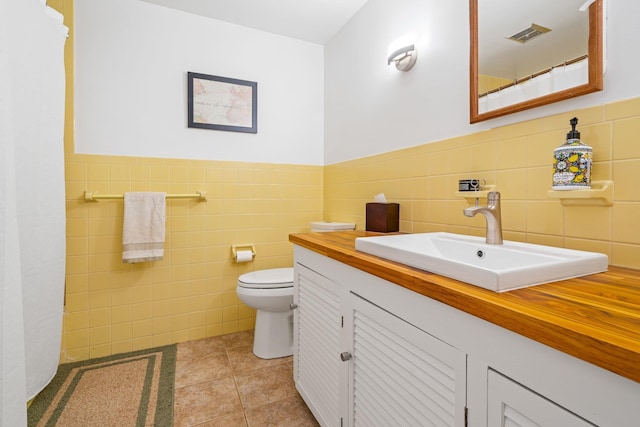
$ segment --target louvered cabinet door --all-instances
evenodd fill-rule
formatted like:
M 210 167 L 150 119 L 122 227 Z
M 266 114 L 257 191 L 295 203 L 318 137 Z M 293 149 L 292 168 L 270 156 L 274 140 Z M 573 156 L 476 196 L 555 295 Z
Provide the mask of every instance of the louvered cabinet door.
M 359 297 L 353 296 L 353 335 L 352 376 L 353 392 L 352 425 L 357 427 L 390 426 L 465 426 L 466 386 L 466 354 L 456 349 L 382 309 Z
M 488 371 L 488 426 L 518 427 L 592 427 L 595 426 L 531 390 L 492 370 Z
M 320 424 L 326 426 L 340 426 L 341 396 L 341 383 L 346 384 L 346 378 L 341 380 L 340 351 L 341 329 L 341 288 L 337 284 L 305 267 L 297 264 L 294 294 L 294 302 L 297 306 L 294 312 L 294 379 L 298 390 Z

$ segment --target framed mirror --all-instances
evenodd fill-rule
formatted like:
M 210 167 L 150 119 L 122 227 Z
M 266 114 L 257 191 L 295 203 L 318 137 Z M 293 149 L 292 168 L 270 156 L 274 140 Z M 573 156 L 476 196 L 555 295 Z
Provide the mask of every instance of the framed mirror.
M 603 86 L 603 0 L 588 1 L 582 0 L 470 0 L 470 122 L 475 123 L 601 90 Z

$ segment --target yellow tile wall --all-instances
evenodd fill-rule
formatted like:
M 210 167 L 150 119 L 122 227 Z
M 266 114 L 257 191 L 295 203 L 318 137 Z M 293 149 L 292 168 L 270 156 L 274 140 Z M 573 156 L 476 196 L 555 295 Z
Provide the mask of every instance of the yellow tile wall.
M 67 268 L 61 362 L 81 360 L 253 328 L 256 313 L 237 299 L 235 288 L 238 276 L 248 270 L 292 266 L 292 245 L 287 241 L 290 233 L 309 231 L 309 222 L 322 219 L 323 167 L 250 163 L 141 158 L 74 154 L 73 107 L 74 62 L 73 58 L 74 28 L 73 0 L 57 0 L 48 3 L 61 12 L 70 31 L 65 48 L 66 88 L 65 153 L 67 216 Z M 162 191 L 170 193 L 190 193 L 207 190 L 208 202 L 199 203 L 193 200 L 168 200 L 165 256 L 163 261 L 130 265 L 121 262 L 123 210 L 123 200 L 105 200 L 94 203 L 84 202 L 84 191 L 107 193 L 121 193 L 129 191 Z M 257 256 L 253 263 L 237 264 L 232 262 L 231 244 L 255 244 Z
M 119 157 L 66 153 L 67 230 L 67 264 L 64 339 L 64 361 L 80 360 L 254 328 L 255 312 L 240 302 L 235 291 L 238 276 L 246 272 L 260 269 L 293 266 L 292 245 L 287 241 L 290 233 L 309 231 L 309 222 L 322 219 L 323 167 L 248 163 Z M 84 191 L 116 194 L 131 191 L 162 191 L 173 193 L 207 192 L 208 202 L 185 199 L 168 199 L 167 204 L 165 257 L 160 261 L 125 265 L 122 261 L 123 200 L 84 201 Z M 254 262 L 237 264 L 232 261 L 231 244 L 254 243 L 257 255 Z
M 640 133 L 640 98 L 544 118 L 325 167 L 82 155 L 73 154 L 73 110 L 73 0 L 56 0 L 48 3 L 62 12 L 70 32 L 65 49 L 67 84 L 65 132 L 67 211 L 67 267 L 64 322 L 61 353 L 63 363 L 253 328 L 255 312 L 239 302 L 234 291 L 238 275 L 250 270 L 292 265 L 292 247 L 287 234 L 308 231 L 308 222 L 320 219 L 356 222 L 358 229 L 364 229 L 364 205 L 380 192 L 401 205 L 401 230 L 408 232 L 446 231 L 484 235 L 483 218 L 465 218 L 461 212 L 468 202 L 454 197 L 458 179 L 478 176 L 497 186 L 503 197 L 503 223 L 507 239 L 604 252 L 614 265 L 640 269 L 640 229 L 636 220 L 640 215 L 640 144 L 635 141 Z M 127 191 L 208 192 L 209 201 L 168 200 L 166 256 L 162 261 L 130 265 L 121 263 L 122 201 L 84 202 L 84 190 L 118 194 Z M 551 158 L 553 150 L 564 141 L 570 117 L 579 116 L 582 139 L 594 148 L 593 180 L 614 180 L 616 201 L 613 207 L 562 207 L 559 201 L 546 198 L 551 179 Z M 254 243 L 259 256 L 251 264 L 233 264 L 230 246 L 235 243 Z
M 485 232 L 484 217 L 471 218 L 463 216 L 462 211 L 469 202 L 455 197 L 458 179 L 474 177 L 483 178 L 490 184 L 496 185 L 502 196 L 502 218 L 505 239 L 607 253 L 612 265 L 640 269 L 640 185 L 640 142 L 640 97 L 520 123 L 415 147 L 331 165 L 325 167 L 324 218 L 355 222 L 358 229 L 365 229 L 365 203 L 373 200 L 373 195 L 384 192 L 389 201 L 400 203 L 400 230 L 406 232 L 448 231 L 482 236 Z M 551 182 L 553 150 L 565 141 L 570 118 L 578 116 L 581 139 L 594 149 L 593 180 L 614 180 L 614 205 L 610 207 L 578 206 L 563 207 L 558 200 L 548 198 Z

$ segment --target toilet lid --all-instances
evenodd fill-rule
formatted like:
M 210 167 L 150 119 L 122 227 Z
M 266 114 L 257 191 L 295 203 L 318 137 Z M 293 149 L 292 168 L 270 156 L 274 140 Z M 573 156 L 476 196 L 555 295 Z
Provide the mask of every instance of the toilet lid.
M 293 267 L 281 268 L 262 270 L 246 273 L 240 276 L 238 280 L 238 285 L 247 288 L 278 288 L 293 287 L 294 271 Z

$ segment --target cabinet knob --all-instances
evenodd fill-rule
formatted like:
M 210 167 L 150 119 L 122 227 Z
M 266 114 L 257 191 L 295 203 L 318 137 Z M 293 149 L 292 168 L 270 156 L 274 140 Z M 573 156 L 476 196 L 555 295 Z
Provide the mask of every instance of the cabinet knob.
M 295 309 L 299 306 L 298 305 L 294 303 L 290 304 L 290 309 L 294 310 Z
M 340 357 L 342 361 L 347 361 L 351 359 L 352 358 L 352 354 L 348 352 L 344 352 L 340 354 Z

